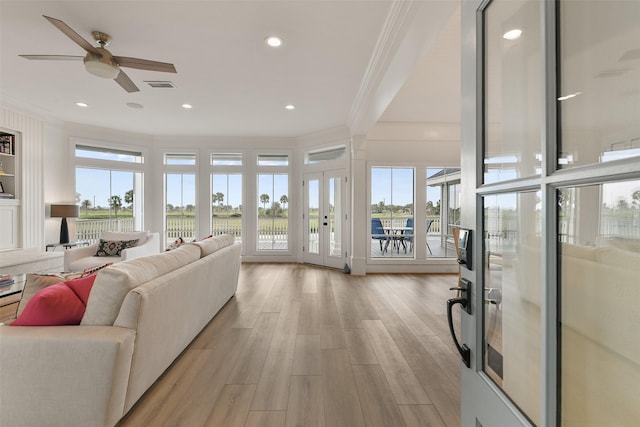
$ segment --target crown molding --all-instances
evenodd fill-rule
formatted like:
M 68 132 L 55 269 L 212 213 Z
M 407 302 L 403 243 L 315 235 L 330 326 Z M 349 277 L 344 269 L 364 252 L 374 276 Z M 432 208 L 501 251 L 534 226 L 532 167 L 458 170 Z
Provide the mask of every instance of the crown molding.
M 406 21 L 413 2 L 412 0 L 398 0 L 393 2 L 375 46 L 374 50 L 351 108 L 348 121 L 348 127 L 352 129 L 357 127 L 357 124 L 362 120 L 366 107 L 372 98 L 387 70 L 397 48 L 398 44 L 398 39 L 403 35 L 406 30 Z
M 352 134 L 367 134 L 376 123 L 407 79 L 415 66 L 435 40 L 447 21 L 455 12 L 459 5 L 457 0 L 428 1 L 412 0 L 398 0 L 392 3 L 390 10 L 351 108 L 347 122 Z

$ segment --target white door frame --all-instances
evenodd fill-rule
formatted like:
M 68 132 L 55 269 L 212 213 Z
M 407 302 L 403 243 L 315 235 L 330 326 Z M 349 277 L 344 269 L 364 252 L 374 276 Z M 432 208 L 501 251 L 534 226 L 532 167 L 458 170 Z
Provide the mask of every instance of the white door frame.
M 342 268 L 347 260 L 345 251 L 347 219 L 345 215 L 346 194 L 345 169 L 310 172 L 304 173 L 303 217 L 304 248 L 303 257 L 303 262 L 334 268 Z M 340 239 L 337 250 L 331 247 L 331 217 L 330 183 L 332 178 L 338 179 L 341 190 L 339 195 L 341 208 L 336 216 L 334 229 L 339 229 Z M 317 238 L 316 243 L 310 238 L 310 231 L 309 222 L 311 218 L 309 212 L 310 181 L 317 181 L 317 187 L 319 203 Z

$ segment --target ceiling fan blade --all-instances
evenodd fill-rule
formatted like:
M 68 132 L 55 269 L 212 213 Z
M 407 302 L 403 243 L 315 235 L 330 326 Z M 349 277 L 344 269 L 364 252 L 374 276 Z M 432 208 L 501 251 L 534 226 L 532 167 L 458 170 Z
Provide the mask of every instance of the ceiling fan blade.
M 113 56 L 113 59 L 117 62 L 120 67 L 126 67 L 130 68 L 154 71 L 166 72 L 171 73 L 177 73 L 177 72 L 173 64 L 155 61 L 146 60 L 137 58 L 124 57 L 118 56 Z
M 126 74 L 123 70 L 120 70 L 119 74 L 118 74 L 117 78 L 114 79 L 117 83 L 129 93 L 133 92 L 137 92 L 140 90 L 139 89 Z
M 100 50 L 87 41 L 64 22 L 55 18 L 50 17 L 43 15 L 44 19 L 45 18 L 77 44 L 87 51 L 87 52 L 91 52 L 101 56 Z
M 32 60 L 65 60 L 82 61 L 84 57 L 83 56 L 63 55 L 18 55 L 21 57 Z

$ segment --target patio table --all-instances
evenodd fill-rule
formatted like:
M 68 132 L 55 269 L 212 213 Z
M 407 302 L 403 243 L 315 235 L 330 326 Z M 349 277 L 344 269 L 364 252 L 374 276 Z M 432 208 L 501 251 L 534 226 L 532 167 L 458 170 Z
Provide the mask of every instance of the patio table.
M 390 241 L 393 241 L 393 247 L 397 249 L 398 254 L 401 243 L 406 253 L 407 248 L 406 247 L 405 236 L 407 231 L 413 231 L 413 227 L 399 226 L 392 226 L 390 227 L 383 227 L 383 229 L 389 238 L 386 242 L 383 252 L 384 253 L 386 252 Z

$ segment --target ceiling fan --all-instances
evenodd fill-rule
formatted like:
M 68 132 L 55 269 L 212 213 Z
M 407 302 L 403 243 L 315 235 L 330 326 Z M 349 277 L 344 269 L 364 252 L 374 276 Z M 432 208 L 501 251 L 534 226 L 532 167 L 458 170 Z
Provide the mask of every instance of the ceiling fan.
M 83 60 L 86 70 L 90 73 L 100 77 L 113 79 L 129 93 L 139 91 L 138 88 L 120 67 L 125 67 L 145 70 L 175 73 L 177 72 L 173 64 L 128 57 L 116 56 L 112 55 L 106 48 L 110 41 L 110 35 L 99 31 L 93 31 L 92 36 L 99 46 L 95 47 L 62 21 L 54 18 L 43 15 L 46 19 L 87 52 L 86 56 L 58 55 L 18 55 L 24 58 L 35 60 Z

